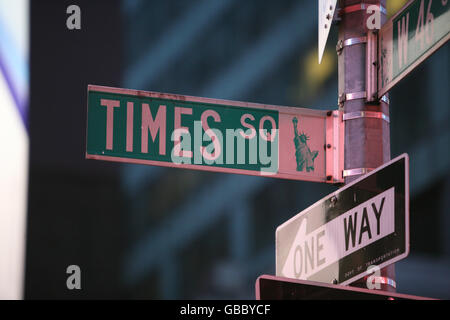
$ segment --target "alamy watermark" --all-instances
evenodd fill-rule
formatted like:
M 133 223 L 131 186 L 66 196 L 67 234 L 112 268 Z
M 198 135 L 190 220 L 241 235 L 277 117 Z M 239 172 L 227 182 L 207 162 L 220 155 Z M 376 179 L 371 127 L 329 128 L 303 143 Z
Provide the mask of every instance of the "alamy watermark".
M 381 27 L 381 10 L 380 5 L 369 5 L 366 10 L 366 13 L 369 15 L 366 21 L 366 25 L 367 29 L 372 30 L 379 30 Z
M 267 167 L 261 167 L 261 173 L 269 175 L 276 173 L 278 166 L 278 131 L 275 127 L 275 123 L 273 121 L 271 130 L 263 129 L 258 129 L 259 133 L 257 138 L 257 129 L 251 128 L 246 130 L 240 129 L 226 129 L 224 138 L 221 130 L 210 128 L 203 128 L 201 121 L 194 121 L 194 137 L 193 145 L 191 134 L 187 128 L 178 128 L 172 132 L 171 139 L 174 143 L 174 147 L 171 153 L 171 159 L 173 163 L 178 164 L 225 164 L 229 165 L 240 164 L 250 164 L 254 165 L 259 164 Z M 210 142 L 207 146 L 203 146 L 203 142 Z M 247 140 L 249 152 L 247 153 L 247 144 Z M 223 156 L 226 149 L 226 157 Z
M 70 30 L 80 30 L 81 28 L 81 10 L 79 6 L 77 5 L 71 5 L 67 7 L 66 12 L 67 14 L 71 14 L 67 17 L 66 23 L 66 27 Z
M 380 277 L 381 273 L 379 267 L 375 265 L 371 265 L 366 269 L 366 274 L 370 276 L 367 277 L 366 284 L 368 289 L 375 289 L 380 290 L 381 288 L 381 284 Z
M 69 265 L 66 270 L 66 273 L 69 274 L 68 279 L 67 277 L 66 283 L 67 289 L 71 290 L 75 289 L 80 290 L 81 288 L 81 270 L 79 266 L 77 265 Z

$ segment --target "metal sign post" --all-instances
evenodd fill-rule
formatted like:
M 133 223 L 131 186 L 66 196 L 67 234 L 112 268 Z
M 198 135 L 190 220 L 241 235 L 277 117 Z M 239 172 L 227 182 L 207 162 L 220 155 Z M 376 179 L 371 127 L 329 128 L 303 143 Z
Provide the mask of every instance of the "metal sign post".
M 365 7 L 375 5 L 386 8 L 386 0 L 368 0 L 356 2 L 352 0 L 340 0 L 339 40 L 337 48 L 338 56 L 339 102 L 345 124 L 345 132 L 344 173 L 345 183 L 349 183 L 364 174 L 382 165 L 390 160 L 389 106 L 386 99 L 381 101 L 367 102 L 366 81 L 366 46 L 368 29 L 367 24 L 368 15 Z M 380 271 L 382 276 L 395 281 L 395 272 L 394 265 L 390 265 Z M 385 10 L 380 10 L 382 24 L 386 21 Z M 391 286 L 383 284 L 382 289 L 387 290 L 396 290 Z M 366 283 L 364 281 L 353 285 L 366 287 Z

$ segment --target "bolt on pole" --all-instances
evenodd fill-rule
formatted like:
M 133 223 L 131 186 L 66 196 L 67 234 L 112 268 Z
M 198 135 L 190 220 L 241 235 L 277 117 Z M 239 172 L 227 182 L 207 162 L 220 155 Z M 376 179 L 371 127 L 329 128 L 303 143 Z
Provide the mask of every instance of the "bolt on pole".
M 380 11 L 382 25 L 386 20 L 386 0 L 339 0 L 339 7 L 340 21 L 338 25 L 339 31 L 339 39 L 337 47 L 338 61 L 338 81 L 339 105 L 344 114 L 355 114 L 360 116 L 345 121 L 345 149 L 344 172 L 346 184 L 358 178 L 363 174 L 372 170 L 389 161 L 391 157 L 390 152 L 390 140 L 389 123 L 385 119 L 389 117 L 389 106 L 386 99 L 379 101 L 372 96 L 377 84 L 372 82 L 376 77 L 370 76 L 377 65 L 377 61 L 372 61 L 371 56 L 366 56 L 367 41 L 373 41 L 374 35 L 376 40 L 376 30 L 370 30 L 367 25 L 367 19 L 370 15 L 367 11 L 367 6 L 376 5 L 385 9 Z M 374 281 L 380 281 L 380 289 L 388 291 L 395 291 L 395 287 L 385 283 L 395 283 L 395 268 L 393 264 L 382 269 L 379 277 Z M 367 287 L 366 277 L 352 284 L 357 287 Z M 366 115 L 375 113 L 383 115 L 386 117 L 370 117 Z M 375 43 L 371 42 L 370 47 Z

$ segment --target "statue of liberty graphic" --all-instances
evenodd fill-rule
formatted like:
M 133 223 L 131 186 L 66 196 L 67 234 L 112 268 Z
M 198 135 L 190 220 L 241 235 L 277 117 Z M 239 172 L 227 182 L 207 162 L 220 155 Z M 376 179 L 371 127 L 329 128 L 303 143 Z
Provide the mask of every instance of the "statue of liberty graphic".
M 298 120 L 295 116 L 292 120 L 294 126 L 294 130 L 295 138 L 294 136 L 295 151 L 297 166 L 297 171 L 302 171 L 306 168 L 306 172 L 314 171 L 314 161 L 318 154 L 318 151 L 311 151 L 307 143 L 309 137 L 304 133 L 299 134 L 297 128 Z

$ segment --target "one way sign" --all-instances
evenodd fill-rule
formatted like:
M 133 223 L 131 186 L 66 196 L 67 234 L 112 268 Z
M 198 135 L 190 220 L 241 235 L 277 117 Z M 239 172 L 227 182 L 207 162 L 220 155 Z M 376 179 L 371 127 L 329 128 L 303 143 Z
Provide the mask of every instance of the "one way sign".
M 376 266 L 382 268 L 407 256 L 409 252 L 409 165 L 408 157 L 405 153 L 316 203 L 298 214 L 277 228 L 276 233 L 276 276 L 331 283 L 349 284 L 367 275 L 369 267 Z

